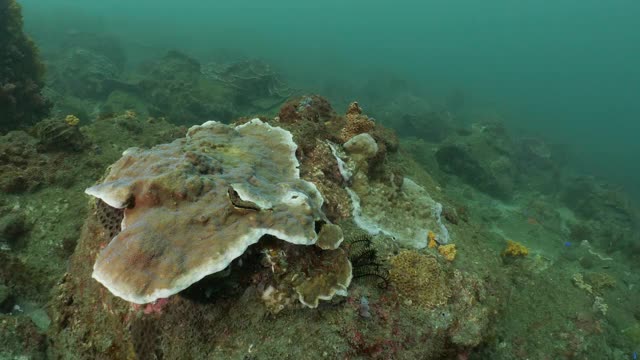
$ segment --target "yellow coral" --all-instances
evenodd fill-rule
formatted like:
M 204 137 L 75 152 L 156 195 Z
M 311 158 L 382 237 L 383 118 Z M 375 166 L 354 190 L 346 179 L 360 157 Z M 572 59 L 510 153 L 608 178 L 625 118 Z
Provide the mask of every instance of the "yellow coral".
M 442 245 L 438 247 L 438 252 L 448 261 L 452 261 L 455 259 L 457 251 L 456 249 L 456 245 L 454 244 L 449 244 L 447 245 Z
M 80 120 L 77 116 L 73 115 L 67 115 L 65 118 L 65 123 L 70 126 L 77 126 Z
M 421 254 L 415 251 L 404 250 L 390 260 L 391 268 L 389 272 L 389 276 L 391 281 L 401 295 L 409 300 L 414 304 L 428 308 L 431 308 L 444 305 L 452 293 L 446 281 L 446 274 L 435 257 Z
M 504 257 L 508 256 L 513 257 L 522 257 L 526 256 L 530 253 L 529 252 L 528 248 L 521 244 L 517 242 L 511 240 L 507 240 L 507 245 L 505 249 L 502 253 L 503 258 Z
M 437 244 L 435 232 L 429 231 L 428 234 L 428 247 L 431 248 L 436 248 L 438 244 Z

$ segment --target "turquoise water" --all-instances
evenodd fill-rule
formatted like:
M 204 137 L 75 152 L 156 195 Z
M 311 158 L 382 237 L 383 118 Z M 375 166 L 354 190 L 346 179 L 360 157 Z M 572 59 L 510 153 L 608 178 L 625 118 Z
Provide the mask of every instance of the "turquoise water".
M 634 157 L 639 152 L 640 110 L 640 46 L 640 3 L 633 1 L 561 0 L 552 3 L 497 1 L 459 1 L 452 3 L 437 1 L 323 1 L 319 2 L 275 1 L 270 2 L 240 1 L 213 4 L 207 1 L 46 1 L 24 0 L 27 28 L 34 33 L 55 37 L 57 32 L 76 30 L 101 30 L 120 35 L 142 57 L 165 48 L 177 48 L 193 54 L 212 54 L 224 48 L 228 53 L 265 58 L 286 70 L 286 74 L 294 83 L 321 88 L 328 83 L 339 83 L 353 99 L 359 97 L 358 87 L 349 89 L 349 84 L 359 84 L 384 72 L 405 80 L 433 96 L 444 96 L 453 89 L 464 89 L 469 99 L 481 106 L 497 108 L 509 115 L 504 118 L 515 128 L 545 136 L 553 141 L 572 145 L 575 166 L 622 184 L 639 197 L 640 167 Z
M 15 0 L 0 0 L 0 358 L 41 359 L 475 359 L 634 359 L 640 347 L 640 167 L 640 121 L 640 2 L 560 1 L 552 3 L 500 1 L 275 1 L 109 1 L 21 0 L 25 37 Z

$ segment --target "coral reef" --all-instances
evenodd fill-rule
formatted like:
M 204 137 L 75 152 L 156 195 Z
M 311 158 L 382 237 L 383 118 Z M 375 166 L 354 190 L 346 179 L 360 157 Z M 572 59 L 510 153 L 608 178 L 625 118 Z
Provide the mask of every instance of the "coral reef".
M 607 273 L 595 272 L 587 274 L 587 280 L 589 284 L 591 284 L 592 288 L 595 293 L 599 295 L 603 295 L 605 291 L 615 288 L 616 284 L 616 279 L 611 275 Z
M 604 183 L 592 177 L 582 177 L 571 178 L 561 193 L 561 198 L 565 205 L 574 211 L 578 218 L 571 228 L 571 235 L 574 240 L 579 241 L 586 240 L 610 252 L 612 251 L 621 250 L 629 256 L 638 256 L 638 234 L 640 230 L 640 220 L 639 212 L 632 204 L 629 198 L 618 187 Z
M 118 72 L 123 72 L 127 58 L 123 45 L 117 37 L 112 34 L 74 30 L 64 34 L 59 47 L 61 49 L 83 49 L 107 59 L 116 66 Z
M 370 233 L 382 233 L 390 236 L 403 246 L 422 248 L 427 246 L 429 231 L 435 232 L 438 243 L 446 244 L 450 239 L 449 232 L 442 222 L 441 215 L 441 204 L 432 199 L 426 190 L 408 178 L 403 178 L 401 186 L 397 187 L 383 182 L 369 182 L 362 177 L 360 182 L 354 182 L 354 187 L 350 191 L 354 209 L 353 214 L 354 220 L 361 228 Z
M 504 257 L 523 257 L 528 256 L 529 252 L 528 248 L 521 244 L 512 240 L 507 240 L 507 242 L 506 246 L 501 255 Z
M 313 184 L 299 179 L 298 162 L 294 154 L 297 147 L 288 131 L 265 124 L 257 118 L 247 123 L 233 128 L 214 122 L 192 127 L 185 138 L 144 151 L 134 148 L 125 151 L 122 158 L 113 165 L 102 183 L 87 189 L 86 193 L 96 197 L 115 208 L 124 209 L 123 229 L 100 254 L 95 264 L 93 276 L 116 295 L 135 303 L 146 303 L 175 294 L 207 275 L 221 271 L 264 235 L 269 234 L 294 244 L 309 245 L 316 243 L 315 221 L 327 221 L 320 209 L 324 199 Z
M 0 137 L 0 174 L 0 190 L 6 193 L 20 193 L 26 191 L 31 191 L 42 185 L 51 183 L 53 174 L 42 169 L 48 167 L 51 162 L 51 160 L 37 152 L 37 146 L 38 140 L 21 131 L 14 131 Z
M 341 248 L 335 250 L 323 251 L 309 258 L 314 262 L 313 266 L 309 266 L 305 277 L 301 284 L 297 285 L 295 289 L 301 303 L 311 308 L 317 308 L 319 304 L 319 300 L 331 300 L 336 294 L 344 296 L 347 296 L 347 291 L 352 279 L 352 267 L 350 262 Z M 293 261 L 300 261 L 299 258 L 293 257 Z M 327 264 L 331 264 L 330 270 L 327 269 Z
M 80 120 L 77 116 L 73 115 L 67 115 L 65 118 L 65 123 L 70 126 L 76 126 L 79 124 Z
M 57 61 L 55 67 L 51 70 L 52 74 L 49 76 L 51 85 L 54 89 L 65 94 L 81 98 L 98 99 L 105 99 L 114 89 L 114 81 L 120 77 L 121 71 L 118 66 L 110 59 L 94 50 L 75 47 L 77 48 L 71 48 L 64 52 Z
M 398 135 L 405 137 L 414 137 L 425 140 L 429 142 L 441 142 L 454 132 L 453 117 L 448 111 L 431 111 L 418 114 L 404 114 L 397 125 L 398 129 Z
M 235 99 L 235 103 L 241 106 L 251 103 L 254 106 L 262 110 L 267 110 L 279 105 L 293 94 L 293 91 L 268 64 L 262 61 L 253 59 L 226 64 L 209 63 L 202 67 L 202 73 L 208 78 L 221 82 L 226 86 L 236 90 Z
M 447 283 L 447 275 L 435 257 L 427 255 L 421 254 L 415 251 L 404 250 L 390 260 L 390 280 L 396 287 L 401 294 L 413 303 L 419 306 L 430 308 L 441 306 L 445 304 L 451 295 L 451 291 Z
M 356 224 L 362 229 L 371 234 L 382 233 L 392 237 L 402 245 L 420 248 L 426 246 L 428 230 L 438 234 L 440 243 L 446 243 L 450 240 L 448 231 L 441 221 L 442 205 L 431 198 L 424 188 L 385 165 L 387 155 L 385 142 L 377 140 L 376 136 L 384 132 L 376 128 L 370 133 L 353 134 L 342 146 L 328 142 L 332 154 L 337 164 L 338 174 L 348 186 L 346 190 L 351 200 L 352 215 Z M 339 122 L 343 131 L 352 119 L 369 119 L 362 113 L 358 104 L 352 103 L 344 120 Z M 406 226 L 407 216 L 411 217 L 411 226 Z M 408 209 L 414 210 L 408 213 Z
M 23 32 L 23 23 L 20 5 L 14 0 L 0 0 L 0 52 L 1 56 L 0 61 L 0 131 L 19 128 L 33 124 L 43 118 L 48 114 L 51 105 L 42 95 L 42 88 L 44 84 L 44 66 L 40 59 L 38 51 L 35 45 Z
M 312 101 L 293 112 L 290 123 L 281 118 L 257 120 L 240 119 L 233 127 L 217 123 L 190 129 L 187 138 L 146 150 L 127 150 L 122 158 L 90 193 L 101 194 L 88 218 L 66 273 L 56 288 L 52 302 L 49 354 L 54 357 L 74 351 L 78 358 L 211 357 L 234 358 L 248 355 L 261 358 L 296 357 L 354 358 L 360 355 L 394 359 L 406 355 L 414 358 L 435 359 L 462 353 L 479 344 L 488 332 L 491 305 L 481 280 L 453 269 L 464 257 L 451 264 L 433 256 L 418 254 L 417 264 L 430 268 L 431 286 L 414 300 L 398 291 L 426 284 L 420 277 L 405 278 L 396 266 L 395 282 L 387 272 L 393 254 L 403 243 L 383 234 L 374 237 L 363 233 L 348 219 L 353 208 L 346 187 L 363 185 L 342 176 L 340 161 L 365 175 L 367 183 L 389 190 L 362 197 L 385 206 L 384 211 L 399 205 L 398 214 L 415 214 L 435 222 L 431 207 L 437 204 L 422 187 L 401 176 L 385 157 L 377 158 L 384 142 L 369 133 L 353 137 L 348 156 L 336 136 L 347 120 L 328 111 L 326 100 L 309 96 Z M 193 242 L 192 235 L 202 239 L 208 251 L 197 251 L 214 260 L 205 232 L 219 234 L 225 231 L 224 219 L 213 215 L 220 209 L 237 226 L 231 229 L 244 234 L 263 223 L 280 230 L 263 236 L 249 247 L 232 245 L 233 236 L 221 237 L 230 241 L 228 248 L 241 254 L 225 263 L 227 267 L 199 280 L 168 299 L 164 297 L 138 307 L 116 296 L 90 277 L 93 270 L 99 272 L 129 256 L 113 250 L 120 237 L 130 239 L 129 253 L 136 261 L 125 261 L 127 273 L 118 279 L 126 280 L 140 268 L 151 269 L 163 260 L 195 258 L 180 248 Z M 156 125 L 122 115 L 81 127 L 84 133 L 110 156 L 123 148 L 112 149 L 95 135 L 113 128 L 134 139 L 144 133 L 139 127 Z M 301 214 L 290 204 L 279 203 L 265 187 L 285 194 L 293 188 L 306 210 Z M 286 127 L 299 147 L 283 150 L 272 145 L 282 137 L 275 125 Z M 207 213 L 200 208 L 183 223 L 177 215 L 202 198 L 206 198 Z M 303 246 L 287 242 L 287 234 L 309 224 Z M 313 182 L 325 199 L 322 203 L 309 194 L 305 182 Z M 299 179 L 286 182 L 286 171 L 296 171 L 293 162 L 299 162 Z M 259 158 L 261 166 L 246 166 L 256 177 L 234 173 L 243 169 L 242 163 L 255 164 Z M 438 242 L 446 242 L 443 231 L 433 223 L 433 233 Z M 162 267 L 162 274 L 183 268 L 187 261 L 177 261 L 181 265 Z M 145 214 L 161 214 L 162 224 L 147 221 Z M 345 292 L 353 274 L 355 281 L 349 288 L 349 296 L 322 301 Z M 135 242 L 147 231 L 154 242 Z M 265 206 L 271 206 L 269 219 L 260 214 Z M 220 198 L 206 196 L 215 189 L 221 189 Z M 419 239 L 425 247 L 429 236 L 426 230 Z M 206 179 L 216 179 L 216 187 L 207 187 Z M 139 163 L 145 155 L 152 167 Z M 318 311 L 301 311 L 306 307 L 317 307 Z M 180 238 L 169 247 L 172 236 Z M 155 274 L 148 288 L 154 288 Z M 111 252 L 110 263 L 103 262 Z M 139 140 L 146 147 L 154 144 Z M 401 250 L 397 262 L 405 255 Z
M 454 244 L 448 244 L 446 245 L 442 245 L 438 246 L 438 253 L 443 256 L 446 260 L 451 262 L 455 259 L 457 252 L 456 245 Z
M 19 314 L 9 315 L 0 314 L 0 352 L 0 358 L 7 359 L 46 359 L 45 353 L 46 345 L 46 337 L 44 333 L 38 329 L 32 320 L 27 316 Z
M 371 235 L 364 233 L 360 233 L 349 238 L 346 246 L 353 269 L 353 279 L 366 278 L 372 278 L 377 281 L 378 288 L 386 289 L 389 284 L 389 278 L 387 269 L 381 262 L 379 258 L 377 249 L 373 245 Z
M 305 122 L 316 122 L 329 120 L 336 115 L 330 103 L 323 97 L 316 95 L 306 95 L 288 101 L 281 107 L 278 116 L 279 121 L 284 123 Z
M 516 179 L 517 167 L 513 160 L 514 147 L 511 140 L 502 124 L 498 123 L 489 123 L 487 124 L 473 126 L 468 133 L 458 133 L 449 137 L 438 149 L 435 156 L 440 169 L 446 173 L 455 175 L 470 185 L 497 198 L 510 198 L 513 194 Z
M 0 209 L 0 250 L 4 247 L 13 248 L 19 245 L 21 237 L 29 231 L 31 227 L 23 213 L 18 211 L 10 211 L 6 213 Z
M 549 194 L 554 194 L 561 188 L 563 179 L 562 172 L 558 158 L 558 151 L 549 144 L 541 139 L 537 138 L 525 138 L 520 140 L 514 157 L 518 168 L 518 179 L 521 184 L 521 188 L 525 188 L 533 190 L 542 191 Z
M 82 133 L 77 125 L 79 120 L 76 116 L 71 115 L 62 120 L 54 118 L 44 120 L 35 125 L 31 132 L 38 140 L 38 148 L 47 151 L 59 151 L 76 152 L 88 147 L 89 144 L 86 138 Z
M 436 238 L 437 238 L 436 234 L 434 232 L 430 231 L 429 231 L 427 236 L 428 238 L 428 247 L 431 248 L 436 248 L 438 245 Z
M 137 91 L 150 105 L 150 115 L 159 117 L 164 116 L 170 119 L 173 123 L 191 125 L 199 122 L 203 119 L 228 119 L 233 117 L 236 110 L 230 100 L 233 96 L 233 89 L 224 87 L 211 80 L 206 79 L 202 76 L 200 63 L 194 59 L 182 53 L 175 51 L 170 51 L 163 57 L 150 66 L 148 70 L 136 87 Z
M 346 117 L 346 125 L 342 129 L 340 135 L 342 142 L 346 142 L 354 136 L 359 134 L 368 133 L 373 131 L 375 127 L 375 122 L 367 116 L 362 114 L 359 106 L 352 104 L 348 110 Z

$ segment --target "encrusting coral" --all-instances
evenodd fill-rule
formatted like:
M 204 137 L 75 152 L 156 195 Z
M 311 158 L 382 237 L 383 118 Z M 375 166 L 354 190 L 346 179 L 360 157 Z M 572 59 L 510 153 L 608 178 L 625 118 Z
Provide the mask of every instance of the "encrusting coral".
M 382 233 L 392 237 L 405 246 L 417 248 L 422 248 L 428 246 L 428 236 L 429 230 L 436 235 L 438 244 L 447 244 L 450 239 L 449 231 L 442 222 L 442 205 L 433 199 L 423 187 L 411 180 L 382 166 L 386 155 L 387 145 L 378 138 L 379 131 L 372 120 L 367 120 L 372 124 L 371 133 L 353 133 L 342 146 L 328 142 L 341 176 L 348 185 L 346 189 L 352 202 L 352 214 L 355 224 L 370 234 Z M 347 125 L 342 129 L 343 133 L 351 122 L 368 119 L 362 112 L 357 103 L 352 103 L 345 116 Z
M 372 132 L 375 127 L 375 123 L 367 116 L 363 114 L 361 109 L 357 102 L 354 102 L 349 105 L 346 115 L 346 124 L 341 131 L 340 136 L 342 141 L 345 142 L 349 140 L 353 137 L 360 134 Z
M 448 261 L 453 261 L 455 258 L 457 253 L 456 246 L 455 244 L 450 244 L 446 245 L 442 245 L 438 247 L 438 252 Z
M 65 117 L 65 123 L 70 126 L 76 126 L 79 124 L 80 120 L 77 116 L 70 114 Z
M 428 234 L 428 247 L 431 248 L 435 248 L 438 246 L 436 238 L 436 234 L 432 231 L 429 231 Z
M 445 305 L 451 295 L 451 291 L 447 283 L 445 273 L 435 257 L 421 254 L 415 251 L 410 251 L 404 250 L 390 260 L 391 265 L 390 274 L 390 280 L 402 295 L 417 305 L 429 308 Z
M 507 244 L 505 249 L 502 253 L 503 258 L 504 257 L 524 257 L 528 255 L 529 254 L 529 250 L 523 245 L 519 243 L 512 240 L 507 240 Z
M 86 193 L 100 199 L 110 206 L 124 210 L 122 229 L 100 253 L 94 266 L 93 277 L 118 296 L 133 303 L 146 303 L 175 294 L 207 275 L 221 271 L 266 234 L 296 245 L 314 245 L 318 239 L 316 223 L 330 224 L 321 210 L 323 198 L 313 183 L 300 179 L 298 161 L 295 156 L 296 146 L 289 132 L 254 119 L 244 124 L 233 127 L 215 121 L 192 127 L 184 138 L 146 150 L 132 148 L 125 151 L 122 158 L 113 165 L 103 182 L 87 189 Z M 340 273 L 349 273 L 338 289 L 344 291 L 350 282 L 350 263 L 340 267 Z M 330 244 L 339 245 L 341 235 L 333 228 Z M 300 299 L 306 304 L 317 305 L 317 301 Z M 329 294 L 323 292 L 318 298 L 330 298 Z

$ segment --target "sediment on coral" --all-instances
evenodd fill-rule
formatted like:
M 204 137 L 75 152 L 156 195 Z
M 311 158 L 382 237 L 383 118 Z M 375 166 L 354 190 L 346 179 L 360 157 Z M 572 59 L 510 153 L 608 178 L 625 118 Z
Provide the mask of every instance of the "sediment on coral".
M 101 183 L 87 189 L 86 193 L 96 197 L 110 206 L 125 211 L 121 230 L 98 256 L 92 275 L 114 294 L 134 303 L 146 303 L 175 294 L 207 275 L 221 271 L 264 235 L 269 234 L 294 244 L 313 245 L 319 240 L 315 222 L 325 223 L 318 231 L 327 238 L 322 243 L 328 248 L 338 247 L 343 237 L 338 229 L 321 231 L 324 227 L 333 228 L 321 210 L 323 198 L 313 183 L 300 179 L 297 160 L 295 156 L 296 146 L 289 132 L 255 120 L 233 127 L 214 122 L 192 127 L 185 138 L 147 150 L 128 149 Z M 347 259 L 339 272 L 350 274 L 338 291 L 344 292 L 350 281 L 351 267 Z M 327 299 L 334 295 L 322 293 L 318 298 Z M 306 305 L 318 306 L 305 300 Z

